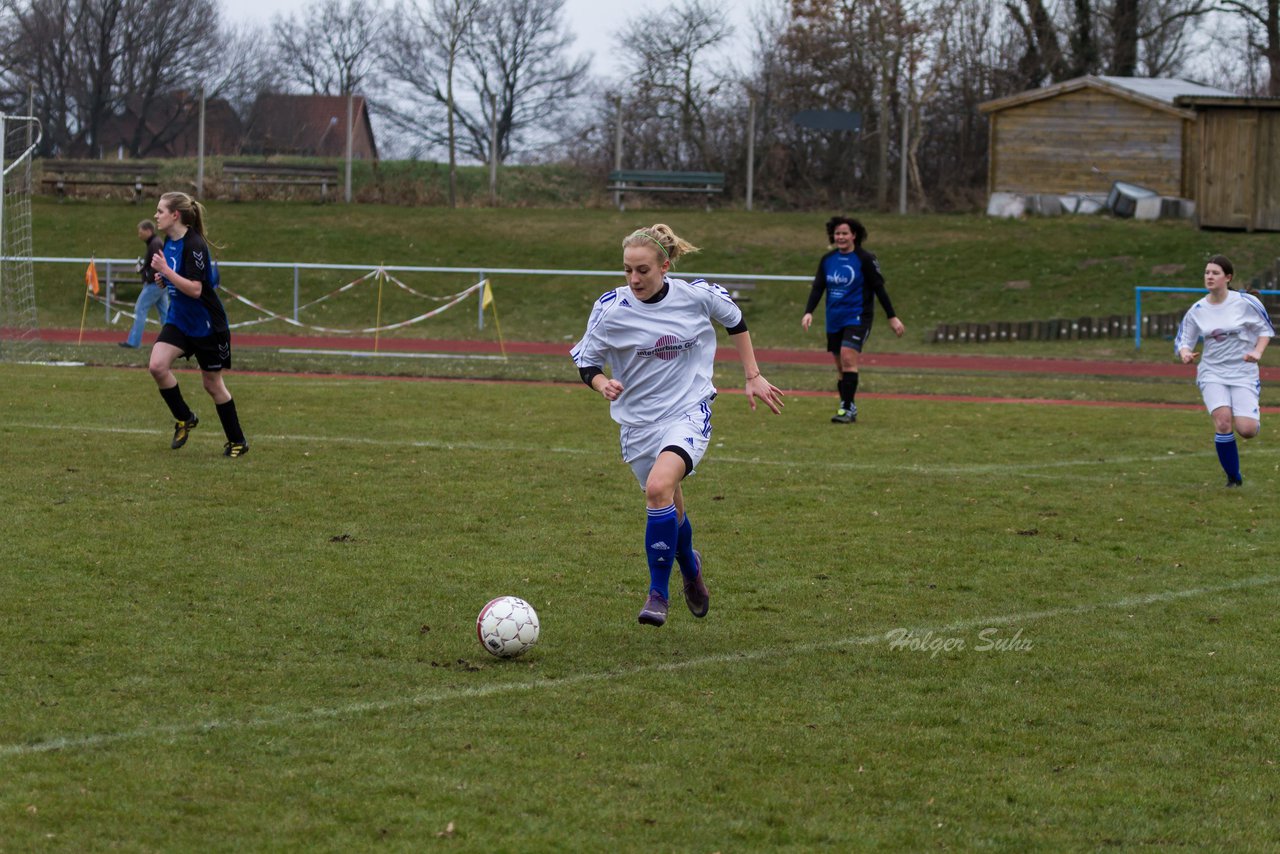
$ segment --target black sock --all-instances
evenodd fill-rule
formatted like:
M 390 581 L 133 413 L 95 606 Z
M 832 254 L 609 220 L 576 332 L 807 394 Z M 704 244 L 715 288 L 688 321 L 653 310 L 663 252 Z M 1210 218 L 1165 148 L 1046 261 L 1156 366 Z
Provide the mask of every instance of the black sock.
M 240 444 L 245 444 L 246 440 L 239 422 L 234 399 L 230 399 L 224 403 L 216 404 L 216 409 L 228 441 Z
M 850 408 L 853 406 L 858 384 L 858 372 L 843 372 L 841 378 L 838 382 L 838 389 L 842 404 L 842 408 Z
M 193 415 L 192 411 L 181 395 L 180 386 L 176 385 L 170 388 L 160 388 L 159 392 L 166 403 L 175 419 L 181 421 L 190 421 Z

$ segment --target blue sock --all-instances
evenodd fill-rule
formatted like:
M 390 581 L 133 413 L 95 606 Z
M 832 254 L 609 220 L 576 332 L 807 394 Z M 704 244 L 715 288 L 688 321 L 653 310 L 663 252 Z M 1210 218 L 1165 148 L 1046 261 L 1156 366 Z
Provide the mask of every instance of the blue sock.
M 1222 467 L 1228 478 L 1234 481 L 1242 480 L 1239 468 L 1239 460 L 1238 447 L 1234 433 L 1215 433 L 1215 446 Z
M 697 564 L 693 554 L 692 541 L 692 529 L 687 514 L 679 525 L 678 534 L 677 559 L 682 576 L 690 580 L 696 577 L 698 570 Z
M 669 597 L 668 589 L 673 559 L 678 549 L 678 529 L 676 509 L 674 503 L 667 507 L 659 509 L 648 509 L 648 518 L 645 537 L 645 547 L 651 579 L 650 590 L 659 593 L 665 598 Z

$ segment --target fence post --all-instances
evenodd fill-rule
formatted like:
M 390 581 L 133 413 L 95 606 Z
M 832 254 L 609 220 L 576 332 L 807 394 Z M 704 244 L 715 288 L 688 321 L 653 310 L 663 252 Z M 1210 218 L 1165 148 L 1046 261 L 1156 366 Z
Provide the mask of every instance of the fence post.
M 293 268 L 293 318 L 295 322 L 299 322 L 299 273 L 296 263 Z
M 485 288 L 480 288 L 478 295 L 478 329 L 483 331 L 484 325 L 484 298 Z M 485 281 L 486 277 L 484 271 L 479 271 L 478 281 Z M 493 283 L 490 282 L 490 289 Z
M 1135 314 L 1134 333 L 1135 349 L 1140 349 L 1141 345 L 1142 327 L 1142 293 L 1143 287 L 1135 287 Z

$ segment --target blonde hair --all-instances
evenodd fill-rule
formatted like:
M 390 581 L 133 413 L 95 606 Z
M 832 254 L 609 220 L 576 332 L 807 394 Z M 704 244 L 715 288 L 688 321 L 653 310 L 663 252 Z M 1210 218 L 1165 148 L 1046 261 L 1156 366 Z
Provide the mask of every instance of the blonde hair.
M 699 248 L 680 237 L 666 224 L 658 223 L 648 227 L 636 230 L 623 240 L 623 249 L 645 245 L 651 246 L 656 245 L 661 255 L 674 266 L 678 257 L 698 252 Z
M 160 197 L 160 201 L 168 210 L 179 214 L 180 220 L 184 225 L 193 230 L 208 242 L 208 237 L 205 231 L 204 221 L 205 217 L 205 209 L 203 205 L 187 194 L 177 191 L 165 193 Z

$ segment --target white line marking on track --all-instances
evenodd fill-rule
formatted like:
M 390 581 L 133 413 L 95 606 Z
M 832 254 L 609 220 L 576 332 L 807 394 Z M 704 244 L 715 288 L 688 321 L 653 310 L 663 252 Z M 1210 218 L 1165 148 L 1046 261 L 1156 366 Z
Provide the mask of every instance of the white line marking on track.
M 437 705 L 453 701 L 482 698 L 500 694 L 566 688 L 643 674 L 676 672 L 709 665 L 744 663 L 845 647 L 868 646 L 887 641 L 887 630 L 861 637 L 708 656 L 542 680 L 445 689 L 385 700 L 356 703 L 241 719 L 225 719 L 163 725 L 113 733 L 56 737 L 30 744 L 0 744 L 0 758 L 86 749 L 155 738 L 172 739 L 210 733 L 316 722 L 341 717 Z M 1109 602 L 1091 603 L 1021 613 L 962 620 L 931 628 L 923 627 L 910 630 L 916 635 L 935 634 L 1038 621 L 1105 610 L 1136 608 L 1208 595 L 1240 591 L 1273 585 L 1280 582 L 1280 576 L 1260 576 L 1220 585 L 1130 596 Z

